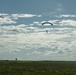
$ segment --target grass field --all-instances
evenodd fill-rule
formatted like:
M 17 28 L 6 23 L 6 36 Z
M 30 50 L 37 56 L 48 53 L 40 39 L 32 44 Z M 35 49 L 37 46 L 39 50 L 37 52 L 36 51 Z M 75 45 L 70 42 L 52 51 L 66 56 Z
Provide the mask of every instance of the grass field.
M 76 75 L 76 62 L 74 61 L 0 61 L 0 75 Z

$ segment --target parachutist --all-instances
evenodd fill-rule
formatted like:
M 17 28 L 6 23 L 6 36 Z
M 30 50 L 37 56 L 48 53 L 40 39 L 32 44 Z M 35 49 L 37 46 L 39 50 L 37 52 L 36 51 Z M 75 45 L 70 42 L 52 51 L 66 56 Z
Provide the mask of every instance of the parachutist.
M 48 33 L 48 30 L 46 30 L 46 33 Z
M 53 26 L 53 24 L 49 22 L 46 22 L 42 23 L 42 25 L 47 24 L 49 24 Z M 48 33 L 48 30 L 46 30 L 46 33 Z

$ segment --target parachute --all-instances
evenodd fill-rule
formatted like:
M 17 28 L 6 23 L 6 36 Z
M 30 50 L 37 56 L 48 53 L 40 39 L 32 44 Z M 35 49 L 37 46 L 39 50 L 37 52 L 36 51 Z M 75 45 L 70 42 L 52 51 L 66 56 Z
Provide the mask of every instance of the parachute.
M 42 23 L 42 25 L 47 24 L 51 24 L 53 27 L 53 24 L 49 22 L 46 22 Z
M 54 26 L 53 25 L 53 24 L 49 22 L 46 22 L 42 23 L 42 25 L 47 24 Z M 48 30 L 46 30 L 46 33 L 48 33 Z

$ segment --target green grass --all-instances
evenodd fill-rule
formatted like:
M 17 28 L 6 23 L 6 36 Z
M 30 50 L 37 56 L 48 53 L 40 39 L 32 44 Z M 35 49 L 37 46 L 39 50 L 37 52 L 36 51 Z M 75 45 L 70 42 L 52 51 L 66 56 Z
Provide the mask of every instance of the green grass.
M 0 75 L 76 75 L 76 62 L 74 61 L 0 61 Z

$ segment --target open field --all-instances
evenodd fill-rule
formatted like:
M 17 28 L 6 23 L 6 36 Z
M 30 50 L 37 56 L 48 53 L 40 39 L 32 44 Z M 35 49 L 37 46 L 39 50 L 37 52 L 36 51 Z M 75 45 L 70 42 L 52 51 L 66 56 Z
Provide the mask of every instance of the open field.
M 76 75 L 76 62 L 74 61 L 0 61 L 0 75 Z

